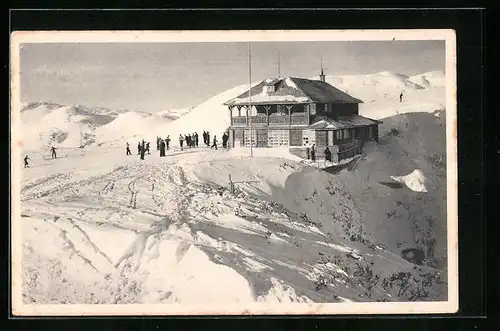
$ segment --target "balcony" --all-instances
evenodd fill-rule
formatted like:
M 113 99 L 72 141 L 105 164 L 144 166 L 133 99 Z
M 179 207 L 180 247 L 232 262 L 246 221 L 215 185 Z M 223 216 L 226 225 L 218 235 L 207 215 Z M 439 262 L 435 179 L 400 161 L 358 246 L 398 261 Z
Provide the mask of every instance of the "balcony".
M 306 113 L 293 113 L 291 116 L 291 125 L 307 125 L 309 124 L 308 117 Z
M 251 116 L 252 126 L 260 127 L 272 125 L 284 126 L 293 125 L 309 125 L 308 117 L 306 113 L 292 113 L 292 116 L 286 115 L 280 115 L 272 114 L 268 116 L 265 115 Z M 232 118 L 231 125 L 235 127 L 248 127 L 250 119 L 245 116 L 233 116 Z

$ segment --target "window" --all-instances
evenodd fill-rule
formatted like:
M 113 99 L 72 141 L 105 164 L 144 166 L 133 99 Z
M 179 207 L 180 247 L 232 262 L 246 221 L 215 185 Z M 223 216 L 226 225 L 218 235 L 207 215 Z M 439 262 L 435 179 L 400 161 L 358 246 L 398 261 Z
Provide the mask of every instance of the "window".
M 287 130 L 269 130 L 268 133 L 268 146 L 271 147 L 275 147 L 288 146 L 289 144 L 289 131 Z
M 313 144 L 315 144 L 315 131 L 313 130 L 303 130 L 303 134 L 302 141 L 303 146 L 310 146 Z
M 310 106 L 310 114 L 312 115 L 316 115 L 316 104 L 312 103 Z
M 348 129 L 344 129 L 343 132 L 343 139 L 348 139 L 349 135 Z
M 267 92 L 275 92 L 275 86 L 273 85 L 268 85 L 267 88 Z
M 337 130 L 336 132 L 335 130 L 336 135 L 336 139 L 339 140 L 343 139 L 342 138 L 342 132 L 341 130 Z
M 327 113 L 331 111 L 331 105 L 327 104 L 325 104 L 325 108 L 323 109 L 325 109 L 325 113 Z
M 250 147 L 250 130 L 244 130 L 244 146 L 246 147 Z M 256 147 L 257 143 L 257 130 L 252 130 L 252 138 L 251 136 L 252 146 L 255 147 Z
M 277 105 L 277 114 L 278 116 L 282 116 L 286 115 L 286 113 L 285 106 L 283 105 Z

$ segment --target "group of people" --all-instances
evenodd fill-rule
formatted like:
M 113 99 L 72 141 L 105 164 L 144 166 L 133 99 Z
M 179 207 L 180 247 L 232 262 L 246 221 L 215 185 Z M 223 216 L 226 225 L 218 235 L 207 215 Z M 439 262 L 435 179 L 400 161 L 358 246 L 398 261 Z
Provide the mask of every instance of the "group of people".
M 199 137 L 197 132 L 190 134 L 180 134 L 178 140 L 179 138 L 179 145 L 182 152 L 184 147 L 189 148 L 195 148 L 199 146 Z M 160 157 L 166 156 L 166 150 L 169 150 L 171 140 L 169 135 L 164 139 L 158 136 L 156 143 L 157 149 L 160 153 Z M 211 142 L 210 131 L 203 131 L 203 143 L 208 147 L 218 149 L 218 142 L 217 137 L 218 136 L 214 135 Z M 150 143 L 143 140 L 137 144 L 138 152 L 138 156 L 139 154 L 143 160 L 145 153 L 150 154 Z M 223 148 L 227 148 L 228 146 L 229 135 L 227 131 L 222 136 L 222 144 Z M 126 144 L 126 155 L 132 155 L 128 141 Z
M 309 152 L 309 156 L 312 161 L 316 161 L 316 151 L 315 144 L 313 144 Z M 324 153 L 325 157 L 325 161 L 332 161 L 332 154 L 328 146 L 325 149 Z
M 137 154 L 140 155 L 141 160 L 144 160 L 144 158 L 146 151 L 149 155 L 150 153 L 150 144 L 149 142 L 145 142 L 144 139 L 142 141 L 138 142 L 137 148 L 138 152 Z M 127 141 L 126 146 L 126 155 L 132 155 L 130 148 L 130 145 Z
M 160 157 L 162 157 L 166 156 L 166 150 L 168 150 L 170 145 L 170 137 L 168 134 L 167 138 L 163 139 L 161 137 L 157 137 L 157 150 L 161 151 L 160 152 Z
M 186 147 L 191 148 L 198 147 L 198 145 L 199 137 L 197 132 L 196 132 L 192 134 L 186 134 L 184 135 L 180 134 L 179 137 L 179 144 L 181 148 L 182 151 L 184 147 L 184 142 L 186 143 Z
M 57 154 L 56 150 L 57 150 L 53 145 L 50 150 L 51 150 L 51 157 L 52 159 L 57 158 Z M 29 163 L 28 160 L 30 160 L 29 156 L 27 155 L 25 155 L 24 160 L 24 168 L 28 168 L 29 167 Z

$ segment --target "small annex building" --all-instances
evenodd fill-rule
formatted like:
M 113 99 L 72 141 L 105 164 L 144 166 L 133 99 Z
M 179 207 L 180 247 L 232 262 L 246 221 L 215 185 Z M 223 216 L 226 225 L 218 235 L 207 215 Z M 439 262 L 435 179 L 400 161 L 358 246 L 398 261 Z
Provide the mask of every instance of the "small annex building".
M 328 146 L 333 153 L 337 153 L 339 160 L 360 153 L 363 143 L 369 140 L 378 141 L 378 125 L 382 122 L 359 115 L 359 105 L 362 101 L 349 95 L 327 83 L 322 70 L 319 80 L 291 77 L 266 79 L 253 87 L 240 95 L 224 103 L 229 109 L 230 122 L 229 133 L 229 147 L 241 146 L 266 147 L 289 147 L 291 152 L 304 157 L 306 148 L 315 144 L 318 156 Z

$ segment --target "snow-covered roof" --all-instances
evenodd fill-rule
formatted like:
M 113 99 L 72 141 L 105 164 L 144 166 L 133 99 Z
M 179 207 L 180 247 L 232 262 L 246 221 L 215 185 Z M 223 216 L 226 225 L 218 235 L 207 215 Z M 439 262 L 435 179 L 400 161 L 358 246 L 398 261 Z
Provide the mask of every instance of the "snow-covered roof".
M 312 124 L 308 127 L 311 129 L 330 129 L 334 130 L 350 128 L 379 124 L 382 122 L 364 117 L 360 115 L 352 115 L 350 116 L 346 116 L 340 117 L 335 120 L 325 116 L 317 116 L 312 120 Z
M 314 102 L 319 103 L 362 103 L 362 101 L 351 96 L 327 83 L 322 81 L 293 77 L 288 77 L 284 78 L 268 78 L 250 89 L 250 99 L 248 90 L 223 104 L 229 106 L 253 104 L 304 103 Z M 273 85 L 276 87 L 274 91 L 269 91 L 265 86 Z

